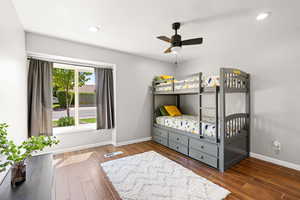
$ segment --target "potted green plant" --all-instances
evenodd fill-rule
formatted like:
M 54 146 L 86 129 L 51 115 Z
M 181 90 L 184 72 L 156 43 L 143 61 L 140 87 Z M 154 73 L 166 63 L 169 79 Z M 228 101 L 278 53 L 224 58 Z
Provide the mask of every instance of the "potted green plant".
M 4 156 L 6 160 L 4 162 L 0 162 L 0 173 L 6 170 L 6 167 L 11 166 L 11 182 L 14 187 L 19 183 L 26 181 L 26 167 L 25 160 L 33 155 L 32 154 L 42 150 L 46 147 L 50 147 L 59 143 L 59 141 L 55 137 L 47 136 L 41 136 L 35 137 L 33 136 L 24 141 L 20 145 L 16 145 L 13 141 L 8 139 L 7 135 L 8 135 L 7 131 L 8 125 L 4 123 L 0 123 L 0 154 Z

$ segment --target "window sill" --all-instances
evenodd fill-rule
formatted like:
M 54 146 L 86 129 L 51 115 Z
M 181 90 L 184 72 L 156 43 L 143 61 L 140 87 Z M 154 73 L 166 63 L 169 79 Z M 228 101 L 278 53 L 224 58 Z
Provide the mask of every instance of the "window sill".
M 96 131 L 96 123 L 94 124 L 82 124 L 77 127 L 73 126 L 65 127 L 59 127 L 53 128 L 53 134 L 54 136 L 63 135 L 74 134 L 84 132 L 91 132 Z

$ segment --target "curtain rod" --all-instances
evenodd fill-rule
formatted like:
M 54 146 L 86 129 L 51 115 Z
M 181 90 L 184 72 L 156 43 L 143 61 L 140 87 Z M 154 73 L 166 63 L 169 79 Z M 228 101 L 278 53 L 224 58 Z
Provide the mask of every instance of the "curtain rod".
M 28 54 L 27 56 L 27 60 L 31 60 L 32 59 L 46 61 L 60 64 L 64 64 L 77 66 L 84 67 L 91 67 L 95 68 L 100 67 L 102 68 L 113 69 L 113 65 L 98 63 L 92 63 L 81 61 L 75 61 L 69 58 L 63 59 L 65 58 L 61 58 L 63 57 L 56 59 L 58 58 L 51 58 L 51 56 L 43 56 Z M 54 55 L 53 57 L 55 57 Z

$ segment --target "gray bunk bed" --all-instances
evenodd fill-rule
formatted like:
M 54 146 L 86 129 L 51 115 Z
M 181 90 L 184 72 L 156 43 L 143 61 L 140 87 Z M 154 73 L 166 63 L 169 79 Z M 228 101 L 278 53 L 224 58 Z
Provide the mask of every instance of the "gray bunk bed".
M 238 69 L 228 68 L 221 68 L 218 77 L 219 83 L 212 86 L 208 84 L 202 73 L 193 74 L 182 80 L 171 79 L 165 80 L 153 81 L 152 87 L 153 89 L 153 118 L 152 139 L 157 142 L 172 149 L 215 168 L 222 172 L 229 168 L 243 159 L 249 156 L 250 148 L 250 75 Z M 183 130 L 178 128 L 163 124 L 158 122 L 159 117 L 156 111 L 159 106 L 172 103 L 181 108 L 180 100 L 181 95 L 197 95 L 197 119 L 197 123 L 192 131 Z M 226 103 L 230 103 L 230 98 L 225 98 L 228 93 L 239 93 L 244 94 L 244 112 L 226 114 Z M 203 104 L 203 95 L 213 95 L 215 102 L 213 107 L 208 107 Z M 207 117 L 202 114 L 206 109 L 213 110 L 214 116 Z M 216 128 L 208 134 L 204 128 L 210 126 Z M 172 122 L 173 118 L 169 118 L 170 122 Z M 159 99 L 165 97 L 164 101 Z

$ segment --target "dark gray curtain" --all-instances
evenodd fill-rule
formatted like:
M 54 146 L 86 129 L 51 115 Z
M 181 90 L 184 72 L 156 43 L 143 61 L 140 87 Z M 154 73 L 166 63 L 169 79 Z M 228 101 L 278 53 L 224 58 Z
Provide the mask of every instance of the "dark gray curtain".
M 52 73 L 53 63 L 34 59 L 30 59 L 29 69 L 28 76 L 28 136 L 34 136 L 45 135 L 52 136 Z
M 97 129 L 110 129 L 114 128 L 115 123 L 114 120 L 114 98 L 113 77 L 113 73 L 112 69 L 96 68 L 95 67 L 96 87 L 96 95 L 97 117 Z

